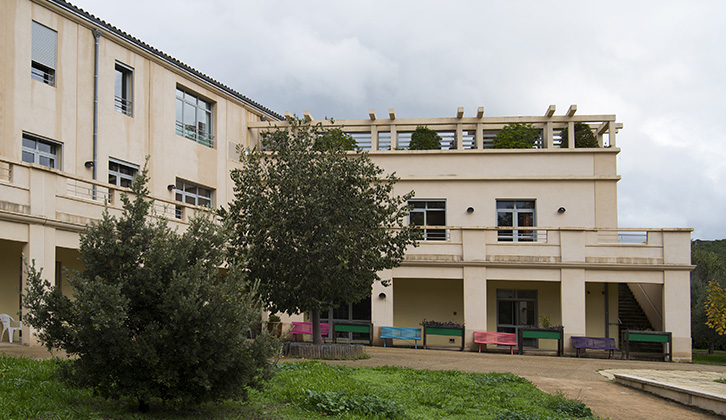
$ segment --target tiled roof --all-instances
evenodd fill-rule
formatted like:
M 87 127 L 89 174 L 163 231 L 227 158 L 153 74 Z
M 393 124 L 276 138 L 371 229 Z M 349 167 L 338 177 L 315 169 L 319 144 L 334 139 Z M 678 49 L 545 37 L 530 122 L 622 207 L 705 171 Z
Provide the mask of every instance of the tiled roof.
M 228 86 L 210 77 L 169 55 L 153 47 L 97 17 L 74 5 L 63 0 L 47 0 L 47 1 L 71 12 L 82 18 L 115 34 L 129 42 L 186 72 L 220 89 L 246 104 L 275 119 L 284 120 L 283 116 L 241 94 Z

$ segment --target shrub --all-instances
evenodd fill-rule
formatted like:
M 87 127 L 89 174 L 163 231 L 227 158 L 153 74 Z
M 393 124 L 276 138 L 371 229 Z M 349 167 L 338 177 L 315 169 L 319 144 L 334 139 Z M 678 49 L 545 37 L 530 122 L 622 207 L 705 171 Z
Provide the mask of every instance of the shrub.
M 497 136 L 493 139 L 494 148 L 499 149 L 526 149 L 533 148 L 540 137 L 540 130 L 529 124 L 519 123 L 515 123 L 506 126 L 498 132 Z
M 414 132 L 412 133 L 409 148 L 411 150 L 439 150 L 441 147 L 440 143 L 441 139 L 437 132 L 424 126 L 418 126 Z
M 598 148 L 599 146 L 598 141 L 591 128 L 587 124 L 578 122 L 574 124 L 575 148 Z M 562 139 L 560 148 L 567 148 L 569 144 L 569 134 L 568 127 L 565 127 L 561 134 Z
M 61 378 L 70 386 L 89 387 L 105 398 L 131 397 L 136 400 L 141 411 L 148 411 L 150 401 L 160 399 L 172 406 L 185 406 L 234 397 L 245 398 L 248 387 L 258 388 L 271 374 L 271 361 L 276 342 L 267 335 L 250 342 L 246 336 L 248 328 L 258 317 L 260 305 L 253 288 L 248 288 L 242 267 L 228 265 L 224 274 L 217 269 L 223 264 L 227 236 L 222 228 L 205 216 L 193 218 L 186 232 L 181 235 L 170 229 L 163 218 L 149 219 L 153 203 L 148 197 L 146 168 L 133 183 L 134 201 L 123 193 L 123 214 L 117 219 L 105 210 L 102 219 L 88 226 L 80 241 L 80 259 L 84 266 L 84 270 L 69 277 L 74 291 L 73 299 L 63 295 L 59 288 L 51 286 L 31 264 L 27 265 L 28 287 L 24 302 L 29 311 L 23 320 L 39 330 L 39 338 L 47 347 L 64 349 L 71 358 L 71 363 L 61 365 Z

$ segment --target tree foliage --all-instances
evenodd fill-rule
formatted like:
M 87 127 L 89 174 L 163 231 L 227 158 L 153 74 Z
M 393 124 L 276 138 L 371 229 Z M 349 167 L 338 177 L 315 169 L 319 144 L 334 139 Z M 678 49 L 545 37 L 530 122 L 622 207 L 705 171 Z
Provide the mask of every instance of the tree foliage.
M 707 325 L 708 317 L 706 309 L 707 303 L 709 283 L 714 282 L 722 286 L 726 285 L 726 266 L 724 262 L 724 252 L 726 242 L 720 241 L 693 241 L 692 246 L 692 262 L 696 267 L 691 273 L 691 330 L 694 348 L 707 348 L 711 353 L 716 349 L 726 348 L 726 338 L 720 334 L 713 328 Z
M 38 330 L 39 339 L 49 348 L 63 349 L 72 358 L 62 371 L 62 376 L 69 384 L 91 388 L 106 398 L 132 397 L 138 401 L 140 410 L 147 411 L 151 401 L 158 398 L 172 405 L 187 405 L 233 397 L 246 397 L 246 387 L 258 387 L 271 373 L 270 359 L 275 348 L 275 341 L 266 336 L 253 341 L 247 340 L 247 329 L 258 318 L 261 304 L 253 291 L 248 291 L 243 266 L 232 263 L 224 273 L 218 269 L 224 262 L 227 234 L 207 215 L 194 218 L 183 235 L 171 230 L 166 219 L 147 217 L 152 213 L 153 203 L 148 197 L 145 168 L 133 184 L 134 200 L 122 193 L 123 213 L 118 219 L 105 210 L 102 219 L 88 226 L 80 241 L 80 259 L 84 266 L 83 271 L 74 273 L 69 280 L 73 288 L 73 299 L 63 295 L 59 288 L 51 286 L 32 265 L 28 265 L 28 285 L 24 302 L 30 312 L 23 319 Z
M 314 342 L 320 343 L 319 312 L 332 307 L 357 302 L 370 295 L 373 282 L 379 280 L 378 272 L 398 265 L 403 258 L 407 245 L 415 243 L 418 232 L 414 227 L 403 226 L 403 219 L 407 213 L 407 200 L 413 195 L 393 196 L 392 191 L 397 179 L 394 175 L 383 176 L 383 171 L 371 161 L 366 153 L 349 154 L 341 147 L 317 147 L 321 144 L 335 145 L 325 139 L 336 131 L 302 120 L 288 118 L 289 126 L 263 133 L 263 143 L 268 151 L 254 151 L 242 157 L 243 168 L 231 172 L 234 183 L 234 200 L 221 215 L 235 227 L 233 245 L 236 255 L 248 261 L 251 278 L 260 282 L 260 292 L 270 311 L 292 314 L 310 311 L 313 318 Z
M 591 128 L 585 123 L 578 122 L 574 124 L 574 130 L 575 148 L 598 148 L 599 145 L 598 141 Z M 569 147 L 569 132 L 568 127 L 565 127 L 561 134 L 562 138 L 560 147 L 565 148 Z
M 714 281 L 709 283 L 707 290 L 708 294 L 705 305 L 707 317 L 707 325 L 715 330 L 718 334 L 722 335 L 726 334 L 726 289 Z
M 540 130 L 536 128 L 531 124 L 519 123 L 514 123 L 506 126 L 501 130 L 497 134 L 493 141 L 494 148 L 499 149 L 528 149 L 533 148 L 540 137 Z
M 441 138 L 436 131 L 423 126 L 418 126 L 411 136 L 411 140 L 409 146 L 409 150 L 439 150 L 441 146 L 440 142 Z

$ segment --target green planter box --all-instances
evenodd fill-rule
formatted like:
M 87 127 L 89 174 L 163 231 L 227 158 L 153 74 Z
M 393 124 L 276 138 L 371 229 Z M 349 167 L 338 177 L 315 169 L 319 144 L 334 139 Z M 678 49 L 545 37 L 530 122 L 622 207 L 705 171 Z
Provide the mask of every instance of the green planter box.
M 552 328 L 544 328 L 531 327 L 527 328 L 519 328 L 518 347 L 518 351 L 520 355 L 523 354 L 523 339 L 527 338 L 544 339 L 554 339 L 558 341 L 557 348 L 557 355 L 561 357 L 564 355 L 563 341 L 564 335 L 564 327 Z
M 345 332 L 360 333 L 367 334 L 369 343 L 372 347 L 373 341 L 373 324 L 369 322 L 357 321 L 352 321 L 348 322 L 333 322 L 333 342 L 336 343 L 337 341 L 337 332 Z
M 663 331 L 643 331 L 625 330 L 622 334 L 622 343 L 624 343 L 626 360 L 629 360 L 630 354 L 630 342 L 634 341 L 641 342 L 647 342 L 664 343 L 664 357 L 668 357 L 668 361 L 672 362 L 672 333 Z
M 455 327 L 434 327 L 424 326 L 423 345 L 424 349 L 428 348 L 427 347 L 427 335 L 453 336 L 461 339 L 461 346 L 460 350 L 463 351 L 464 349 L 464 344 L 465 328 L 463 327 L 459 328 Z

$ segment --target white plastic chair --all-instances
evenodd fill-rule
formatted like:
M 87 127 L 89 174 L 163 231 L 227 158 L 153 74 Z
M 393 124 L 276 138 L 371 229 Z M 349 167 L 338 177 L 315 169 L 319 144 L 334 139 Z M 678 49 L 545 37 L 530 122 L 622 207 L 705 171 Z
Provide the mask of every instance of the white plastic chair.
M 1 335 L 0 333 L 0 342 L 7 331 L 9 331 L 9 342 L 13 344 L 13 335 L 14 331 L 22 331 L 22 321 L 17 321 L 13 319 L 13 318 L 6 314 L 0 314 L 0 322 L 2 322 L 3 330 Z M 17 327 L 12 327 L 11 322 L 19 324 Z

